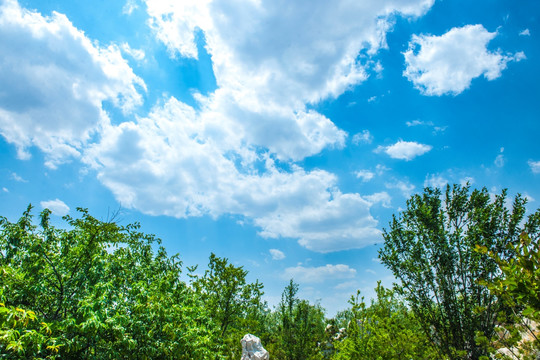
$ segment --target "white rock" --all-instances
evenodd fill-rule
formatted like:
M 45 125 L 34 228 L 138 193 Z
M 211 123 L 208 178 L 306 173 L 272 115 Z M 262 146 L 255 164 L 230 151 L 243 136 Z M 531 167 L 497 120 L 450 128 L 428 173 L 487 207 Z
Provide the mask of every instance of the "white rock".
M 269 360 L 269 354 L 263 347 L 259 338 L 250 334 L 246 334 L 241 341 L 242 347 L 242 356 L 241 360 Z

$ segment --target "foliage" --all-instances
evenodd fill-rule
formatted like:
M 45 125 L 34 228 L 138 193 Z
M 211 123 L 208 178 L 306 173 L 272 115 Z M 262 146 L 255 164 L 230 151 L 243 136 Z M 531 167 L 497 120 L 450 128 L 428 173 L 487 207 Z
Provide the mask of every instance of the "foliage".
M 3 336 L 22 330 L 20 321 L 13 323 L 13 308 L 24 311 L 28 320 L 23 324 L 25 335 L 33 331 L 33 338 L 28 341 L 22 336 L 18 337 L 19 348 L 6 346 L 3 350 L 17 358 L 29 353 L 39 356 L 51 346 L 60 359 L 116 359 L 125 358 L 152 359 L 156 358 L 201 359 L 210 358 L 217 350 L 214 346 L 217 330 L 201 301 L 185 283 L 180 281 L 181 263 L 176 256 L 168 257 L 164 249 L 159 247 L 154 255 L 154 247 L 159 244 L 159 240 L 138 231 L 139 224 L 120 226 L 111 222 L 102 222 L 90 216 L 86 210 L 80 209 L 81 218 L 63 217 L 71 230 L 57 229 L 50 224 L 48 209 L 41 213 L 39 227 L 32 224 L 31 205 L 19 220 L 13 224 L 4 218 L 0 218 L 0 290 L 5 304 L 2 308 L 2 331 Z M 36 329 L 38 317 L 44 328 Z
M 473 249 L 481 245 L 502 259 L 508 259 L 512 255 L 507 246 L 519 244 L 519 235 L 527 224 L 520 226 L 524 217 L 526 200 L 517 195 L 511 211 L 505 207 L 506 189 L 492 200 L 486 189 L 470 191 L 470 187 L 456 185 L 447 187 L 444 196 L 439 189 L 426 188 L 423 193 L 412 196 L 407 202 L 407 207 L 400 217 L 394 216 L 389 229 L 383 232 L 385 243 L 379 254 L 382 261 L 402 283 L 404 295 L 426 333 L 444 354 L 451 359 L 478 359 L 488 355 L 489 351 L 481 342 L 477 343 L 477 333 L 481 333 L 490 338 L 496 333 L 496 316 L 506 305 L 477 281 L 481 278 L 491 282 L 500 272 L 495 259 Z
M 208 269 L 202 277 L 192 275 L 192 285 L 203 301 L 206 308 L 220 328 L 220 333 L 219 337 L 227 350 L 230 358 L 239 358 L 241 354 L 240 341 L 245 334 L 250 332 L 257 333 L 261 331 L 266 308 L 266 304 L 262 301 L 263 291 L 263 285 L 257 281 L 253 283 L 247 283 L 246 278 L 248 272 L 241 267 L 237 267 L 229 263 L 228 259 L 219 257 L 212 253 L 209 259 Z M 196 269 L 192 267 L 192 272 Z
M 323 355 L 320 346 L 324 339 L 325 335 L 324 330 L 325 326 L 324 309 L 317 304 L 312 306 L 307 300 L 302 300 L 297 297 L 298 285 L 291 279 L 289 284 L 284 290 L 281 301 L 275 313 L 274 319 L 277 321 L 275 336 L 268 346 L 273 358 L 285 360 L 301 360 L 322 359 Z
M 490 282 L 480 281 L 487 286 L 491 292 L 503 300 L 510 308 L 511 312 L 499 314 L 503 323 L 503 327 L 492 341 L 495 348 L 506 347 L 507 351 L 526 359 L 536 359 L 540 353 L 539 325 L 540 321 L 540 245 L 538 233 L 538 227 L 540 223 L 540 212 L 536 212 L 529 221 L 525 230 L 520 236 L 520 242 L 514 245 L 508 245 L 512 252 L 511 257 L 505 260 L 485 247 L 478 247 L 478 251 L 489 254 L 497 263 L 501 271 L 501 275 Z M 533 234 L 532 238 L 529 233 Z
M 360 292 L 350 300 L 353 316 L 347 327 L 344 340 L 335 341 L 336 354 L 331 359 L 336 360 L 363 359 L 367 360 L 430 359 L 440 358 L 434 346 L 425 335 L 420 324 L 414 315 L 399 298 L 397 290 L 385 289 L 379 282 L 376 289 L 377 299 L 372 301 L 370 306 L 365 306 L 364 297 L 360 298 Z M 334 339 L 339 340 L 343 333 L 339 333 Z
M 7 306 L 3 303 L 0 303 L 0 353 L 6 353 L 2 358 L 14 358 L 23 357 L 30 358 L 55 359 L 60 348 L 61 344 L 58 344 L 58 339 L 50 337 L 51 333 L 50 325 L 44 322 L 40 322 L 36 315 L 33 311 L 28 311 L 17 307 Z

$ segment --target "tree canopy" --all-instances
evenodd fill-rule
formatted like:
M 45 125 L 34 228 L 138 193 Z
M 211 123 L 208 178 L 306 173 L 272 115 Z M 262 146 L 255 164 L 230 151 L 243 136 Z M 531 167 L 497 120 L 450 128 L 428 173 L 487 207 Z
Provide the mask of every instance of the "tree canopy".
M 491 282 L 501 273 L 495 258 L 474 249 L 484 247 L 491 253 L 502 259 L 512 258 L 510 247 L 519 244 L 519 235 L 526 230 L 533 231 L 536 238 L 538 227 L 531 227 L 536 215 L 531 215 L 528 221 L 524 222 L 526 200 L 519 195 L 515 197 L 511 210 L 507 206 L 507 190 L 493 197 L 486 189 L 471 190 L 469 186 L 447 186 L 445 193 L 438 189 L 426 188 L 423 194 L 413 195 L 407 202 L 407 207 L 398 217 L 394 216 L 389 227 L 383 234 L 385 242 L 379 253 L 382 261 L 401 282 L 404 295 L 415 314 L 423 325 L 425 331 L 445 356 L 451 359 L 478 359 L 489 355 L 489 350 L 476 340 L 479 333 L 491 338 L 495 333 L 498 313 L 506 310 L 507 305 L 480 283 L 480 279 Z

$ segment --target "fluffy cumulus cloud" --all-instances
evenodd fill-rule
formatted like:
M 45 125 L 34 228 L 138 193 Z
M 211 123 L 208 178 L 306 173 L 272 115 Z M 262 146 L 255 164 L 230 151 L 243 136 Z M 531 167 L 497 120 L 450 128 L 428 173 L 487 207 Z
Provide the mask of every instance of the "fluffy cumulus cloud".
M 404 74 L 423 94 L 439 96 L 445 94 L 458 95 L 469 87 L 472 80 L 483 75 L 487 80 L 493 80 L 501 76 L 502 71 L 507 68 L 507 62 L 525 59 L 524 53 L 520 52 L 513 54 L 505 54 L 500 50 L 490 51 L 487 47 L 489 42 L 497 36 L 497 32 L 490 32 L 481 25 L 468 25 L 460 28 L 454 28 L 441 36 L 431 35 L 414 35 L 409 45 L 409 49 L 404 52 L 406 67 Z
M 234 126 L 229 129 L 219 126 L 222 118 L 215 118 L 203 110 L 199 112 L 172 97 L 165 105 L 156 107 L 148 117 L 106 128 L 100 142 L 93 145 L 86 153 L 84 161 L 97 171 L 99 180 L 110 189 L 123 206 L 137 209 L 148 214 L 181 217 L 209 215 L 215 217 L 225 214 L 236 214 L 251 220 L 255 226 L 259 227 L 261 236 L 274 238 L 281 237 L 296 238 L 301 245 L 315 251 L 326 252 L 361 247 L 375 242 L 380 232 L 376 228 L 377 221 L 369 214 L 370 203 L 357 194 L 341 193 L 336 187 L 337 179 L 333 174 L 320 170 L 308 172 L 292 164 L 290 171 L 279 170 L 271 154 L 246 148 L 233 152 L 235 135 Z
M 41 207 L 44 209 L 49 209 L 54 215 L 61 216 L 67 215 L 69 213 L 70 209 L 62 200 L 56 199 L 55 200 L 43 201 L 40 202 Z
M 327 148 L 343 148 L 347 134 L 329 119 L 307 106 L 323 99 L 336 97 L 381 69 L 371 57 L 380 49 L 386 47 L 385 37 L 392 24 L 391 18 L 397 14 L 408 17 L 420 16 L 430 8 L 434 0 L 416 0 L 337 4 L 314 0 L 308 4 L 286 1 L 172 1 L 145 0 L 149 23 L 157 38 L 166 45 L 172 57 L 198 58 L 196 33 L 201 30 L 206 41 L 206 48 L 211 56 L 217 89 L 207 96 L 196 95 L 199 105 L 197 110 L 173 98 L 167 99 L 146 117 L 114 126 L 105 126 L 99 143 L 93 144 L 85 154 L 84 161 L 96 171 L 101 182 L 110 188 L 122 205 L 148 213 L 180 217 L 231 214 L 242 216 L 259 228 L 261 236 L 294 238 L 303 246 L 314 251 L 325 252 L 361 247 L 375 242 L 380 233 L 369 210 L 372 203 L 356 193 L 342 193 L 337 187 L 337 177 L 323 170 L 305 171 L 294 163 Z
M 432 149 L 432 146 L 415 142 L 412 142 L 400 140 L 392 145 L 384 147 L 385 146 L 380 146 L 374 151 L 379 152 L 383 152 L 390 156 L 391 158 L 409 161 L 413 159 L 418 156 L 422 155 L 428 152 Z
M 144 89 L 144 82 L 134 74 L 116 46 L 101 47 L 86 37 L 83 32 L 75 28 L 65 16 L 55 12 L 49 17 L 24 9 L 14 0 L 4 0 L 0 6 L 0 109 L 0 134 L 9 142 L 17 146 L 19 158 L 29 158 L 28 147 L 34 145 L 46 153 L 48 166 L 53 168 L 68 157 L 79 156 L 83 146 L 106 119 L 101 102 L 108 100 L 127 113 L 141 102 L 140 89 Z
M 305 3 L 285 1 L 248 1 L 208 0 L 202 1 L 146 0 L 150 23 L 158 39 L 166 45 L 173 56 L 198 58 L 195 32 L 203 31 L 207 44 L 207 49 L 212 57 L 214 73 L 218 88 L 206 102 L 208 110 L 228 119 L 237 130 L 240 141 L 265 147 L 283 160 L 298 160 L 317 153 L 326 147 L 342 147 L 347 134 L 338 128 L 327 118 L 313 111 L 306 111 L 306 105 L 330 97 L 336 97 L 351 87 L 365 80 L 377 67 L 371 56 L 386 45 L 385 36 L 391 25 L 390 16 L 398 13 L 404 16 L 419 16 L 429 9 L 434 0 L 381 1 L 377 2 L 339 4 L 320 1 Z
M 380 235 L 369 209 L 373 203 L 359 194 L 340 192 L 335 175 L 322 170 L 306 171 L 296 163 L 327 148 L 342 148 L 348 135 L 328 118 L 310 108 L 313 103 L 338 96 L 381 69 L 372 56 L 386 46 L 386 35 L 395 16 L 415 17 L 423 14 L 433 5 L 433 0 L 383 0 L 375 2 L 313 2 L 210 0 L 145 0 L 145 9 L 156 38 L 167 46 L 172 57 L 198 58 L 196 33 L 203 32 L 218 88 L 208 96 L 196 95 L 197 109 L 167 96 L 146 115 L 118 124 L 111 123 L 101 105 L 108 100 L 127 113 L 139 104 L 144 85 L 122 57 L 121 52 L 142 60 L 144 55 L 126 45 L 102 47 L 73 26 L 65 16 L 54 12 L 49 18 L 21 8 L 15 0 L 6 0 L 1 7 L 0 24 L 1 48 L 0 87 L 11 83 L 9 91 L 0 90 L 0 127 L 2 135 L 17 146 L 21 157 L 27 156 L 27 146 L 36 145 L 47 154 L 49 166 L 53 167 L 70 156 L 81 157 L 122 205 L 149 214 L 179 217 L 237 215 L 259 228 L 261 236 L 293 238 L 310 250 L 326 252 L 362 247 L 375 242 Z M 129 14 L 135 9 L 135 2 L 129 1 L 124 13 Z
M 328 264 L 327 265 L 318 267 L 305 267 L 300 265 L 295 267 L 290 267 L 285 270 L 282 276 L 285 279 L 292 279 L 296 282 L 303 283 L 321 283 L 330 280 L 334 281 L 338 280 L 354 278 L 357 273 L 356 269 L 348 267 L 348 265 L 340 264 L 335 265 Z

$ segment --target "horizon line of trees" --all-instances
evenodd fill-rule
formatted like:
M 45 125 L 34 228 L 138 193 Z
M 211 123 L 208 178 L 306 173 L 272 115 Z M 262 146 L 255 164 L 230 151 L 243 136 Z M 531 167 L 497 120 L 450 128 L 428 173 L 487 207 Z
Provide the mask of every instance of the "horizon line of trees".
M 50 211 L 46 209 L 39 214 L 39 224 L 35 224 L 31 205 L 14 224 L 0 216 L 0 359 L 238 359 L 241 355 L 240 339 L 247 333 L 257 334 L 273 359 L 293 360 L 400 359 L 538 359 L 540 355 L 539 327 L 540 315 L 540 209 L 526 216 L 526 199 L 518 194 L 508 207 L 506 189 L 492 199 L 487 190 L 455 185 L 445 190 L 430 188 L 409 198 L 405 211 L 394 217 L 383 233 L 384 242 L 378 256 L 400 282 L 391 288 L 375 287 L 376 297 L 367 304 L 359 292 L 351 297 L 348 308 L 329 319 L 321 306 L 298 297 L 299 286 L 292 278 L 284 290 L 280 303 L 272 310 L 263 299 L 264 288 L 261 282 L 248 283 L 245 269 L 211 253 L 205 274 L 196 274 L 196 266 L 184 270 L 178 255 L 168 256 L 157 237 L 141 232 L 139 224 L 119 225 L 113 221 L 99 221 L 83 209 L 77 209 L 81 217 L 64 216 L 68 230 L 50 225 Z

